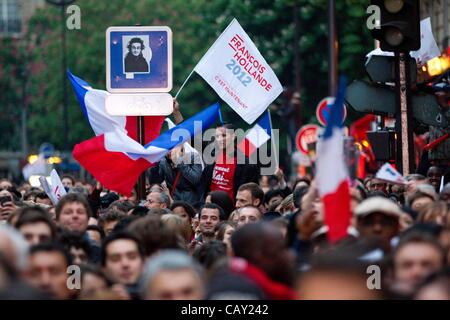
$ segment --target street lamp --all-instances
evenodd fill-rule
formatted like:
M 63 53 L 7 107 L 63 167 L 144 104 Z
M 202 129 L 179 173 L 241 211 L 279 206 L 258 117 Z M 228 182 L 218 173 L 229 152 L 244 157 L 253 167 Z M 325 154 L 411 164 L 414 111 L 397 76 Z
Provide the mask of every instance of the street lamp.
M 45 0 L 49 3 L 61 7 L 61 30 L 62 52 L 62 73 L 63 95 L 63 127 L 64 151 L 69 151 L 68 132 L 68 112 L 67 93 L 66 60 L 66 36 L 65 31 L 66 33 L 65 22 L 65 8 L 66 6 L 75 2 L 75 0 Z

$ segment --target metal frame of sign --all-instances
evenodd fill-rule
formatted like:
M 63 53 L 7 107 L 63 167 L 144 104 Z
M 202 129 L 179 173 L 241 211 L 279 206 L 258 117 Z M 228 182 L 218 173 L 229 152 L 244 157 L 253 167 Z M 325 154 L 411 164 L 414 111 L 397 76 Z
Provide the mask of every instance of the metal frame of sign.
M 327 122 L 322 113 L 322 110 L 325 106 L 329 105 L 328 102 L 329 98 L 331 100 L 336 98 L 334 97 L 325 97 L 325 98 L 321 100 L 318 104 L 316 108 L 316 117 L 318 121 L 322 126 L 326 126 Z M 344 103 L 343 108 L 343 122 L 345 121 L 347 114 L 346 106 Z
M 109 27 L 106 31 L 106 87 L 108 92 L 115 93 L 149 93 L 156 92 L 160 93 L 165 92 L 170 92 L 173 85 L 172 67 L 173 67 L 172 59 L 173 55 L 172 50 L 173 50 L 172 41 L 172 30 L 167 26 L 115 26 L 113 27 Z M 126 33 L 135 32 L 141 34 L 147 32 L 167 32 L 167 85 L 163 87 L 143 87 L 142 85 L 133 87 L 111 87 L 111 62 L 111 32 L 122 32 Z M 134 82 L 139 83 L 151 81 L 148 77 L 146 78 L 138 73 L 131 73 L 133 76 Z M 124 72 L 125 78 L 120 80 L 128 81 L 129 79 Z M 139 76 L 137 80 L 134 77 L 135 75 Z

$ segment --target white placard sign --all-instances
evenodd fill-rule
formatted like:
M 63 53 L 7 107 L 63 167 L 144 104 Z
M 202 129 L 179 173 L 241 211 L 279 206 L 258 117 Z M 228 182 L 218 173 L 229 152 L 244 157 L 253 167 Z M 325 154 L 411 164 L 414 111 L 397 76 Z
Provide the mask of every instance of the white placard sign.
M 224 101 L 248 123 L 252 124 L 283 91 L 282 85 L 269 65 L 260 53 L 255 45 L 235 18 L 210 48 L 194 69 L 216 92 Z
M 147 94 L 111 94 L 106 97 L 105 104 L 107 113 L 112 116 L 166 116 L 172 114 L 173 110 L 173 99 L 171 95 L 167 93 L 151 93 Z

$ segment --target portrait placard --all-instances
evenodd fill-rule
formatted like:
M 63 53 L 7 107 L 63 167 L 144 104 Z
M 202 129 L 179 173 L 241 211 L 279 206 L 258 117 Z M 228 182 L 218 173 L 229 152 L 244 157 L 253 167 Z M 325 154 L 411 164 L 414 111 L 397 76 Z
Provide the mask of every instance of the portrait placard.
M 144 26 L 140 27 L 109 27 L 106 31 L 106 76 L 107 90 L 112 93 L 135 93 L 168 92 L 172 89 L 172 32 L 170 28 L 166 26 L 159 27 L 151 26 Z

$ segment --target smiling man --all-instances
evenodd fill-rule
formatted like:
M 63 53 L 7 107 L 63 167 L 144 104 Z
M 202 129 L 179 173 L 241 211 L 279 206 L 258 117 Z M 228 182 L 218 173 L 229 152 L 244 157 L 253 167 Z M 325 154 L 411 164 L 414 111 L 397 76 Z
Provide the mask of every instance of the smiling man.
M 62 228 L 72 232 L 83 234 L 85 233 L 88 225 L 88 220 L 91 215 L 91 211 L 88 203 L 86 199 L 83 195 L 75 193 L 70 193 L 62 198 L 58 203 L 56 210 L 56 218 L 57 222 Z
M 212 204 L 206 204 L 202 207 L 200 211 L 199 224 L 200 233 L 201 235 L 199 241 L 204 243 L 214 239 L 216 226 L 223 220 L 225 219 L 225 215 L 222 208 L 220 206 L 210 203 Z
M 62 229 L 79 235 L 83 238 L 88 240 L 91 248 L 91 258 L 93 263 L 99 262 L 100 250 L 95 241 L 90 238 L 87 232 L 88 223 L 91 215 L 91 210 L 87 200 L 84 195 L 76 193 L 70 193 L 60 199 L 56 207 L 56 222 Z

